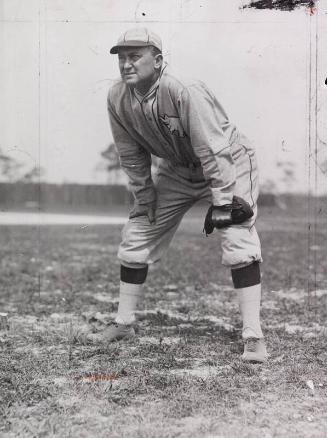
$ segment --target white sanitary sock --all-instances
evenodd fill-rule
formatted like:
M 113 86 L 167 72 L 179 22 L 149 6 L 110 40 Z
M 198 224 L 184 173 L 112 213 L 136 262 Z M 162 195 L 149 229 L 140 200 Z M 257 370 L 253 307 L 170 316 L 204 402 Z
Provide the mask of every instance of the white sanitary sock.
M 115 321 L 120 324 L 132 324 L 135 320 L 135 310 L 137 309 L 137 305 L 143 295 L 143 284 L 136 284 L 126 283 L 122 281 L 120 283 L 120 293 L 118 310 L 117 315 Z
M 246 339 L 250 337 L 263 338 L 263 334 L 261 329 L 260 318 L 261 291 L 261 283 L 256 285 L 239 289 L 237 289 L 239 305 L 243 323 L 242 338 Z

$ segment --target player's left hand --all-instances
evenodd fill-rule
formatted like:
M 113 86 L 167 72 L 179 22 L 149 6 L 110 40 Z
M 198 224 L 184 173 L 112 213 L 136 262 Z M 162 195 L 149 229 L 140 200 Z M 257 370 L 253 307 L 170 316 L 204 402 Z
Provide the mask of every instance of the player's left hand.
M 156 223 L 156 203 L 155 201 L 147 204 L 136 204 L 130 213 L 129 216 L 130 219 L 142 216 L 147 216 L 151 225 Z
M 210 206 L 205 219 L 204 226 L 204 232 L 208 235 L 212 233 L 215 228 L 220 229 L 228 227 L 234 224 L 240 224 L 252 217 L 254 213 L 250 205 L 242 198 L 235 196 L 233 196 L 232 204 L 228 204 L 221 206 Z

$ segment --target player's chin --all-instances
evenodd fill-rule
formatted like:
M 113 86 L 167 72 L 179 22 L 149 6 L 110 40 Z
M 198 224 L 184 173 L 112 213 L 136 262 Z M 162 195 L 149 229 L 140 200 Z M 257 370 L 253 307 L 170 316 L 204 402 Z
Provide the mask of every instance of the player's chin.
M 138 81 L 138 79 L 136 75 L 135 74 L 131 74 L 129 75 L 125 75 L 123 76 L 123 80 L 126 84 L 131 85 L 135 85 Z

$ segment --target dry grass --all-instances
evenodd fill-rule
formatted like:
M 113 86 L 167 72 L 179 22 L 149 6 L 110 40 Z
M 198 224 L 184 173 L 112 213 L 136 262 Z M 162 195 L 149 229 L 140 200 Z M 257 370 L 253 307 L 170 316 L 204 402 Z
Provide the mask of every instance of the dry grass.
M 318 226 L 316 244 L 309 254 L 305 223 L 278 212 L 266 210 L 259 221 L 265 260 L 263 267 L 264 301 L 262 314 L 271 358 L 267 365 L 249 365 L 241 363 L 239 356 L 241 351 L 239 315 L 228 272 L 219 265 L 220 250 L 218 241 L 215 237 L 205 238 L 201 233 L 202 221 L 189 221 L 180 229 L 165 261 L 151 270 L 147 284 L 144 308 L 139 313 L 139 333 L 136 340 L 104 346 L 87 346 L 83 342 L 85 332 L 101 330 L 117 309 L 119 268 L 115 255 L 120 236 L 119 227 L 1 227 L 0 241 L 2 252 L 0 283 L 2 312 L 9 312 L 9 330 L 0 331 L 1 437 L 206 437 L 325 437 L 327 428 L 327 378 L 326 374 L 327 348 L 326 320 L 327 272 L 326 224 L 323 220 Z M 307 293 L 309 273 L 316 282 L 317 293 Z

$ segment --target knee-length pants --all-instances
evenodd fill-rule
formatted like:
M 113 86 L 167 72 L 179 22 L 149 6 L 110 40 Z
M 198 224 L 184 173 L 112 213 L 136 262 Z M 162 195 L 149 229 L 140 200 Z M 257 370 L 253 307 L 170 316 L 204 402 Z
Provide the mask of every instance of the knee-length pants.
M 174 166 L 167 161 L 162 160 L 154 178 L 157 195 L 156 224 L 150 224 L 146 216 L 137 217 L 129 220 L 122 232 L 122 239 L 118 252 L 118 257 L 122 264 L 128 267 L 137 268 L 159 261 L 166 251 L 184 215 L 197 201 L 204 200 L 211 201 L 210 183 L 204 179 L 201 166 L 194 169 Z M 257 261 L 262 262 L 260 241 L 255 226 L 257 211 L 258 185 L 258 173 L 254 151 L 240 144 L 235 158 L 236 174 L 236 181 L 234 193 L 249 202 L 254 211 L 254 216 L 243 224 L 235 225 L 219 230 L 222 249 L 222 264 L 233 269 L 245 266 Z

